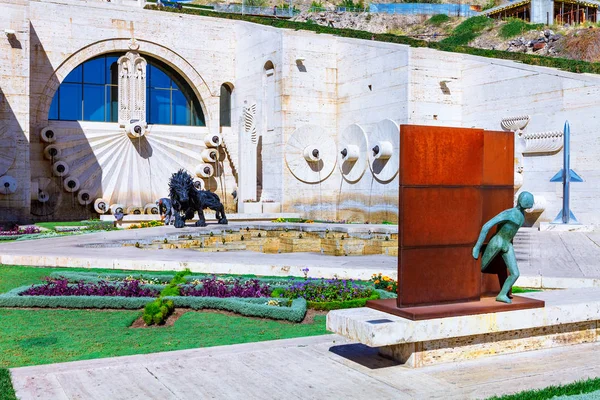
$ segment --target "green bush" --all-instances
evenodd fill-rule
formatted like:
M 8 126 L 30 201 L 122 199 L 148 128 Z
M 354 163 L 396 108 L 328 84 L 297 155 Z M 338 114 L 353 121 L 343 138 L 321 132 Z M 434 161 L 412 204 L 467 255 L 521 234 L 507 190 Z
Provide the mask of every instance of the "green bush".
M 319 302 L 315 302 L 311 301 L 307 302 L 308 308 L 317 310 L 326 311 L 334 310 L 339 309 L 356 308 L 365 306 L 368 300 L 376 300 L 380 298 L 380 292 L 375 290 L 370 297 L 366 298 L 343 301 Z
M 180 289 L 177 284 L 171 283 L 170 283 L 160 292 L 160 296 L 162 297 L 167 296 L 179 296 L 180 294 Z
M 471 17 L 460 24 L 453 30 L 452 35 L 444 39 L 440 42 L 441 44 L 457 46 L 466 45 L 480 35 L 483 30 L 487 28 L 491 28 L 493 25 L 493 20 L 483 15 L 481 16 Z
M 172 300 L 166 300 L 160 297 L 152 301 L 145 306 L 142 318 L 147 325 L 154 325 L 152 324 L 160 325 L 164 324 L 168 317 L 170 316 L 174 309 L 174 304 Z
M 543 29 L 544 24 L 530 24 L 520 19 L 512 18 L 507 21 L 507 24 L 502 25 L 499 31 L 499 36 L 505 39 L 520 35 L 528 31 L 535 30 Z
M 172 279 L 170 283 L 173 284 L 181 284 L 186 283 L 186 281 L 185 277 L 191 275 L 191 272 L 189 268 L 187 268 L 182 271 L 177 272 Z
M 427 24 L 435 26 L 439 26 L 449 21 L 450 19 L 449 15 L 443 14 L 438 14 L 433 16 L 426 21 Z

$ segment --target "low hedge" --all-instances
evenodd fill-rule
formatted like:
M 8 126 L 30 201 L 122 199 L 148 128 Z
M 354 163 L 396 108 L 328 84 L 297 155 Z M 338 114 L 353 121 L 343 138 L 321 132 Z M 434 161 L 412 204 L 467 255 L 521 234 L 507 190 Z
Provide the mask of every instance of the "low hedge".
M 296 322 L 302 321 L 306 312 L 307 304 L 304 299 L 294 299 L 290 307 L 284 307 L 270 306 L 266 304 L 271 298 L 238 298 L 192 297 L 170 296 L 163 299 L 173 301 L 175 307 L 180 307 L 196 309 L 215 309 L 229 311 L 249 316 L 285 320 Z M 157 299 L 153 297 L 142 297 L 138 298 L 113 296 L 19 296 L 20 293 L 30 288 L 30 286 L 22 286 L 0 295 L 0 307 L 31 307 L 54 308 L 141 309 L 147 304 Z
M 303 299 L 294 299 L 290 307 L 272 306 L 266 304 L 271 298 L 226 298 L 204 297 L 184 297 L 179 296 L 175 297 L 164 297 L 173 301 L 176 307 L 183 307 L 195 309 L 214 309 L 230 311 L 248 316 L 284 320 L 295 322 L 301 322 L 304 318 L 307 308 L 307 302 Z
M 426 47 L 447 52 L 459 53 L 492 58 L 511 60 L 531 65 L 555 68 L 570 72 L 600 74 L 600 63 L 594 63 L 583 61 L 561 58 L 547 57 L 523 53 L 481 49 L 449 43 L 430 42 L 392 34 L 375 34 L 365 31 L 337 28 L 300 22 L 249 15 L 216 12 L 207 10 L 193 9 L 158 8 L 154 5 L 147 5 L 145 9 L 168 12 L 244 21 L 279 28 L 310 31 L 344 37 L 408 45 L 412 47 Z
M 374 293 L 370 297 L 366 298 L 356 299 L 344 301 L 318 302 L 311 301 L 307 302 L 308 308 L 323 311 L 327 311 L 339 309 L 354 308 L 365 307 L 367 300 L 375 300 L 380 299 L 380 294 L 378 291 L 374 291 Z
M 153 301 L 156 297 L 134 297 L 112 296 L 21 296 L 20 293 L 30 288 L 32 286 L 22 286 L 0 295 L 0 307 L 31 307 L 54 308 L 96 308 L 101 309 L 105 308 L 116 309 L 142 309 L 148 302 Z

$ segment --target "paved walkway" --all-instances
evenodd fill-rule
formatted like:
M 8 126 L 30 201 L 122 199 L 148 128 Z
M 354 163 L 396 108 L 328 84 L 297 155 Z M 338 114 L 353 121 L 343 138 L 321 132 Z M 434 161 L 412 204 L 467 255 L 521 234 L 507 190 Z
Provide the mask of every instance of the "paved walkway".
M 311 277 L 331 277 L 369 279 L 373 273 L 384 272 L 393 278 L 397 278 L 397 258 L 383 255 L 338 257 L 314 253 L 296 253 L 266 254 L 248 251 L 215 252 L 207 253 L 188 249 L 166 250 L 152 250 L 121 246 L 122 241 L 134 242 L 166 237 L 174 238 L 178 236 L 220 229 L 237 229 L 257 225 L 248 223 L 233 223 L 228 226 L 210 225 L 205 228 L 188 227 L 181 229 L 170 227 L 118 231 L 0 244 L 0 264 L 15 265 L 110 268 L 144 270 L 178 270 L 187 267 L 197 272 L 270 275 L 285 276 L 292 275 L 302 276 L 302 268 L 309 268 Z M 600 286 L 600 232 L 543 232 L 530 228 L 523 228 L 518 233 L 514 242 L 522 279 L 517 284 L 535 286 L 541 281 L 544 286 L 553 288 L 570 287 Z M 398 227 L 381 225 L 331 225 L 327 228 L 367 233 L 370 230 L 395 231 Z M 308 230 L 325 228 L 321 224 L 287 224 Z
M 337 335 L 324 336 L 123 357 L 11 369 L 15 389 L 20 399 L 87 399 L 91 400 L 172 399 L 372 399 L 473 399 L 572 382 L 581 379 L 600 376 L 600 343 L 582 345 L 493 357 L 480 360 L 415 369 L 409 369 L 377 355 L 375 350 L 360 344 L 354 344 Z
M 397 271 L 397 257 L 380 255 L 353 257 L 338 257 L 315 253 L 296 253 L 266 254 L 248 251 L 210 252 L 201 252 L 189 249 L 163 250 L 138 249 L 134 247 L 122 247 L 122 241 L 132 242 L 164 238 L 175 239 L 180 235 L 216 232 L 221 229 L 239 230 L 248 226 L 252 227 L 261 225 L 258 223 L 232 223 L 226 226 L 214 224 L 204 228 L 188 227 L 177 230 L 171 226 L 154 228 L 116 231 L 0 244 L 0 264 L 17 265 L 128 269 L 139 270 L 180 270 L 187 267 L 196 272 L 287 276 L 291 275 L 302 276 L 302 268 L 310 268 L 310 277 L 332 277 L 336 275 L 341 278 L 369 279 L 373 273 L 382 272 L 390 274 L 395 278 Z M 323 225 L 317 224 L 270 224 L 279 227 L 288 226 L 292 229 L 297 226 L 306 231 L 316 229 L 336 229 L 366 234 L 370 231 L 397 232 L 397 226 L 352 224 L 348 225 L 332 224 Z

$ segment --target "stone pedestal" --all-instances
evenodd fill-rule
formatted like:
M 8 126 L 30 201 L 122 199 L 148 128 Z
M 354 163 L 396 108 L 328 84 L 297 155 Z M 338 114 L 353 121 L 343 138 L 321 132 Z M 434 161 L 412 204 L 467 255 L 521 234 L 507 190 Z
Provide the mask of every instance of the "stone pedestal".
M 442 363 L 473 359 L 500 354 L 511 353 L 600 341 L 600 288 L 570 289 L 527 294 L 535 301 L 545 302 L 545 307 L 510 311 L 419 320 L 412 320 L 369 308 L 334 310 L 327 315 L 327 329 L 371 347 L 377 347 L 382 354 L 413 368 Z

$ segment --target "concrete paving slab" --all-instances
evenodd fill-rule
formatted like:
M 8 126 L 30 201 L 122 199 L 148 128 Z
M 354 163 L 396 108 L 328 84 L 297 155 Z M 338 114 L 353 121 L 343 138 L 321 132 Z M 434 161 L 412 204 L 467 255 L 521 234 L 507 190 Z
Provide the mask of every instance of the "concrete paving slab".
M 600 376 L 600 343 L 596 343 L 492 357 L 485 359 L 427 367 L 417 370 L 410 369 L 379 356 L 376 349 L 351 342 L 337 335 L 323 336 L 122 357 L 11 369 L 11 373 L 17 395 L 21 400 L 38 399 L 130 399 L 134 398 L 157 399 L 265 399 L 362 399 L 366 398 L 391 399 L 476 399 L 571 382 L 581 379 Z
M 238 230 L 247 226 L 262 226 L 259 224 L 233 223 L 226 226 L 214 224 L 204 228 L 190 227 L 175 230 L 172 226 L 131 230 L 113 231 L 98 233 L 0 244 L 0 264 L 64 267 L 127 269 L 147 271 L 178 270 L 189 268 L 194 272 L 287 276 L 292 275 L 303 276 L 302 268 L 309 268 L 311 277 L 370 279 L 373 273 L 383 272 L 393 277 L 397 275 L 397 257 L 379 255 L 338 257 L 315 253 L 295 253 L 267 254 L 249 251 L 219 252 L 206 253 L 188 249 L 163 250 L 150 250 L 121 246 L 122 241 L 141 241 L 161 238 L 175 239 L 180 235 L 191 235 L 226 229 Z M 375 232 L 390 233 L 398 230 L 395 226 L 329 224 L 319 229 L 326 229 L 360 233 Z M 285 226 L 296 227 L 303 225 L 305 230 L 317 229 L 316 224 L 289 224 Z M 282 224 L 270 224 L 274 226 L 283 228 Z

